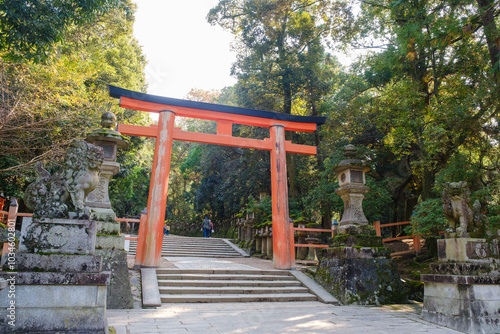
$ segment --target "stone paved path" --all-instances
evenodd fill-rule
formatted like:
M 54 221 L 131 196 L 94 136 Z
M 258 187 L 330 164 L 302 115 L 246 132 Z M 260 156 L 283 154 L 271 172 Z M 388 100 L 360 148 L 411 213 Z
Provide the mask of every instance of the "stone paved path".
M 337 306 L 316 302 L 288 302 L 286 303 L 228 303 L 206 304 L 163 304 L 161 308 L 149 310 L 108 310 L 108 317 L 109 325 L 115 328 L 117 334 L 127 334 L 142 333 L 146 334 L 181 333 L 307 333 L 340 333 L 344 334 L 357 333 L 373 334 L 378 333 L 459 333 L 453 330 L 426 322 L 411 307 L 404 305 L 389 307 Z
M 259 333 L 302 333 L 313 334 L 340 333 L 344 334 L 359 333 L 363 334 L 412 333 L 460 333 L 454 330 L 430 323 L 421 318 L 419 304 L 386 306 L 382 307 L 352 306 L 338 306 L 316 302 L 261 302 L 257 303 L 220 303 L 206 304 L 178 303 L 164 304 L 158 309 L 107 310 L 109 326 L 114 328 L 117 334 L 212 333 Z M 162 267 L 179 268 L 203 268 L 207 266 L 220 268 L 245 268 L 249 266 L 255 268 L 273 267 L 271 261 L 260 260 L 255 258 L 239 259 L 166 258 L 163 258 Z

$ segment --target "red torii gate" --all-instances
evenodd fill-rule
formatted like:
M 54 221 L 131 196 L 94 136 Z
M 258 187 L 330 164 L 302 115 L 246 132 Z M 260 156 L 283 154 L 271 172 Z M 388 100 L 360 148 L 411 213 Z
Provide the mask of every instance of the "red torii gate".
M 325 123 L 326 117 L 299 116 L 177 99 L 151 95 L 109 86 L 109 95 L 120 100 L 120 107 L 137 110 L 159 113 L 158 125 L 151 125 L 150 127 L 119 124 L 118 131 L 125 135 L 143 136 L 156 138 L 153 166 L 148 200 L 146 221 L 141 223 L 142 234 L 137 246 L 136 264 L 145 267 L 156 267 L 160 265 L 166 203 L 167 199 L 172 144 L 173 140 L 177 140 L 238 147 L 259 149 L 271 151 L 272 213 L 273 247 L 273 264 L 276 269 L 292 269 L 296 263 L 293 244 L 293 227 L 289 222 L 288 192 L 286 164 L 286 153 L 294 153 L 316 155 L 316 146 L 298 145 L 285 140 L 285 131 L 315 132 L 317 126 Z M 175 116 L 212 120 L 217 122 L 217 134 L 210 134 L 184 131 L 174 127 Z M 263 140 L 237 137 L 232 136 L 232 124 L 240 124 L 270 128 L 270 137 Z

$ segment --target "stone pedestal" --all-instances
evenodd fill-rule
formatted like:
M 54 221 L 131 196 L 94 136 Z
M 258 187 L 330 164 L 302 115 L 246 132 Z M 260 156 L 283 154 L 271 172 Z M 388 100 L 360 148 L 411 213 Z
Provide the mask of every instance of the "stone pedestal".
M 256 248 L 256 253 L 258 254 L 262 253 L 262 229 L 261 229 L 257 231 L 255 236 Z
M 129 309 L 133 308 L 133 299 L 127 261 L 127 254 L 125 250 L 121 249 L 96 249 L 96 253 L 102 257 L 102 262 L 103 270 L 110 272 L 110 281 L 108 287 L 106 300 L 108 309 Z
M 102 264 L 104 269 L 111 272 L 110 283 L 107 290 L 107 308 L 112 309 L 128 309 L 133 307 L 133 298 L 131 290 L 130 277 L 128 271 L 127 254 L 124 249 L 125 241 L 125 237 L 120 234 L 120 223 L 115 221 L 113 222 L 98 222 L 97 236 L 96 241 L 96 254 L 102 256 Z
M 81 333 L 96 334 L 108 333 L 106 313 L 106 286 L 109 282 L 109 274 L 103 273 L 83 273 L 25 272 L 10 273 L 2 272 L 0 276 L 6 279 L 10 286 L 0 291 L 0 333 Z
M 314 279 L 344 304 L 374 305 L 396 303 L 402 303 L 407 302 L 406 291 L 402 283 L 395 263 L 390 257 L 390 250 L 382 246 L 382 237 L 370 236 L 358 236 L 343 235 L 334 238 L 334 246 L 327 249 L 323 248 L 318 251 L 318 268 Z
M 252 225 L 252 223 L 247 221 L 247 223 L 245 225 L 245 230 L 246 228 L 245 235 L 245 241 L 250 242 L 253 240 Z
M 317 259 L 317 248 L 315 247 L 308 247 L 307 260 L 316 261 Z M 317 238 L 306 238 L 305 240 L 307 244 L 313 245 L 318 244 L 319 244 L 320 240 Z
M 297 247 L 297 259 L 301 260 L 305 260 L 307 258 L 308 252 L 308 248 L 304 247 Z M 307 233 L 303 231 L 298 231 L 297 234 L 297 244 L 305 244 L 306 242 Z
M 267 241 L 266 253 L 269 259 L 273 257 L 273 234 L 271 230 L 268 234 Z
M 238 240 L 244 241 L 243 240 L 243 230 L 241 224 L 242 223 L 238 221 L 236 224 L 237 226 L 237 236 Z
M 337 189 L 336 192 L 342 199 L 344 203 L 344 212 L 338 227 L 338 234 L 350 234 L 354 235 L 359 234 L 364 234 L 365 230 L 371 227 L 363 211 L 362 204 L 365 194 L 370 191 L 369 187 L 361 184 L 347 184 L 349 185 L 344 185 Z
M 97 223 L 91 220 L 57 219 L 53 218 L 37 219 L 27 219 L 23 224 L 19 248 L 14 260 L 4 264 L 2 269 L 10 271 L 0 272 L 0 278 L 7 279 L 8 287 L 0 291 L 0 332 L 5 333 L 107 333 L 106 306 L 106 292 L 110 279 L 110 273 L 102 271 L 102 257 L 95 254 Z
M 28 218 L 22 228 L 22 235 L 19 246 L 19 252 L 38 253 L 53 253 L 76 254 L 94 254 L 97 226 L 96 222 L 91 220 L 62 219 L 50 218 L 40 218 L 31 220 Z
M 500 326 L 500 280 L 499 249 L 497 240 L 467 238 L 450 239 L 438 240 L 438 248 L 439 262 L 430 266 L 433 274 L 422 275 L 421 279 L 425 283 L 424 298 L 424 304 L 422 314 L 426 320 L 464 332 L 471 333 L 498 333 Z
M 267 248 L 268 250 L 268 242 L 267 242 L 269 234 L 269 229 L 266 225 L 266 227 L 262 234 L 261 233 L 262 239 L 262 253 L 263 255 L 267 255 L 268 253 Z

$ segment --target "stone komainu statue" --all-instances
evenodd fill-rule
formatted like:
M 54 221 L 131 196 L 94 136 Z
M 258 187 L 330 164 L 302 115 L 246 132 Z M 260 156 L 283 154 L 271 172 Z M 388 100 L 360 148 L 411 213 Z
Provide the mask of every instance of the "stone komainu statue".
M 24 200 L 28 208 L 32 209 L 35 217 L 52 218 L 71 218 L 88 219 L 90 215 L 90 209 L 84 206 L 86 197 L 98 184 L 100 168 L 102 164 L 104 155 L 102 148 L 95 146 L 84 141 L 74 140 L 66 153 L 61 172 L 52 175 L 38 163 L 35 170 L 37 175 L 36 180 L 27 187 Z M 68 216 L 70 211 L 74 211 L 77 215 L 73 217 Z
M 470 192 L 466 181 L 457 182 L 444 183 L 444 189 L 442 195 L 444 215 L 446 216 L 449 224 L 449 228 L 447 231 L 447 236 L 452 237 L 469 237 L 469 233 L 475 234 L 475 237 L 483 237 L 487 230 L 487 220 L 485 216 L 480 213 L 481 207 L 479 201 L 475 201 L 474 206 L 471 205 Z

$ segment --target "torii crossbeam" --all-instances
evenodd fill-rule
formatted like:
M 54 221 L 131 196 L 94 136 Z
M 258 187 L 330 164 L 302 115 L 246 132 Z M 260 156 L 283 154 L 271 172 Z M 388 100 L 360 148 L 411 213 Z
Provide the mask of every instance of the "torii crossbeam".
M 293 243 L 293 227 L 289 222 L 287 174 L 286 167 L 286 153 L 294 153 L 316 155 L 316 146 L 298 145 L 285 140 L 285 131 L 315 132 L 317 126 L 325 123 L 326 117 L 299 116 L 177 99 L 146 94 L 109 86 L 110 97 L 120 98 L 120 107 L 131 109 L 159 113 L 158 125 L 153 125 L 149 127 L 119 124 L 118 131 L 125 135 L 156 137 L 154 158 L 145 226 L 140 230 L 146 232 L 145 236 L 139 236 L 136 259 L 136 264 L 145 267 L 156 267 L 160 266 L 164 222 L 168 188 L 172 142 L 176 140 L 267 150 L 271 152 L 272 219 L 273 243 L 273 264 L 276 269 L 292 269 L 295 265 L 295 257 Z M 184 131 L 174 127 L 175 116 L 217 121 L 217 134 L 210 134 Z M 232 136 L 232 124 L 240 124 L 270 128 L 270 137 L 263 140 L 237 137 Z

